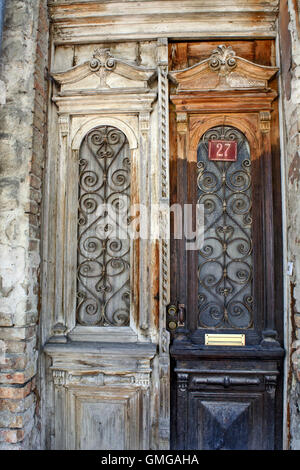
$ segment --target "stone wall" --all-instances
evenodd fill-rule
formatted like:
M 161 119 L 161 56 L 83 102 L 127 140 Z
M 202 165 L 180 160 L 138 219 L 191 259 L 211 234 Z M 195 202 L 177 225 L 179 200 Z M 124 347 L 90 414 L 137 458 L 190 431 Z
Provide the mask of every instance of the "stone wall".
M 6 102 L 0 106 L 0 344 L 1 348 L 0 381 L 0 449 L 11 448 L 17 449 L 38 447 L 37 428 L 34 421 L 39 402 L 38 394 L 36 390 L 37 350 L 37 329 L 39 305 L 40 223 L 39 219 L 45 142 L 45 120 L 47 85 L 45 74 L 47 67 L 48 35 L 47 8 L 45 0 L 10 0 L 6 2 L 0 70 L 0 81 L 4 82 L 6 94 Z
M 282 126 L 284 142 L 282 146 L 284 182 L 285 187 L 286 221 L 286 247 L 287 251 L 285 255 L 286 261 L 286 303 L 288 315 L 288 331 L 286 348 L 287 356 L 287 372 L 288 376 L 287 395 L 287 424 L 288 430 L 286 446 L 295 449 L 300 449 L 300 217 L 299 213 L 300 207 L 300 79 L 300 51 L 299 6 L 296 0 L 283 0 L 281 4 L 280 19 L 280 35 L 281 65 L 282 71 L 281 75 L 283 103 L 283 119 Z

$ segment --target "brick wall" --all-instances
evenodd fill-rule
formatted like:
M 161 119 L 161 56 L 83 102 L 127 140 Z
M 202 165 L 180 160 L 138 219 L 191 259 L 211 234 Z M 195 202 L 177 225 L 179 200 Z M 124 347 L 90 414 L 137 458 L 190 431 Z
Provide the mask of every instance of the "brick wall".
M 47 82 L 45 78 L 47 63 L 48 41 L 48 28 L 46 0 L 8 0 L 6 4 L 4 23 L 2 51 L 0 62 L 0 79 L 5 85 L 7 103 L 0 105 L 0 449 L 26 449 L 39 447 L 37 419 L 39 397 L 36 388 L 37 354 L 37 327 L 39 311 L 40 222 L 40 211 L 41 191 L 46 133 L 45 134 Z

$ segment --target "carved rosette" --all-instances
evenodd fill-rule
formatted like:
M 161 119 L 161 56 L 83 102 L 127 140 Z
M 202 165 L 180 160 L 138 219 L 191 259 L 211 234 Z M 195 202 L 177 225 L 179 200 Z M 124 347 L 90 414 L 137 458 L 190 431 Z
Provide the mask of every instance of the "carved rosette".
M 224 45 L 220 45 L 213 51 L 209 61 L 209 65 L 212 71 L 219 71 L 220 75 L 225 75 L 229 73 L 236 68 L 237 64 L 235 57 L 236 53 L 231 46 L 227 47 Z
M 108 85 L 106 81 L 107 76 L 107 72 L 111 72 L 116 66 L 115 60 L 110 53 L 108 49 L 95 49 L 93 56 L 89 64 L 90 70 L 98 75 L 100 79 L 100 87 L 107 87 Z
M 93 57 L 90 62 L 90 69 L 95 72 L 99 70 L 102 66 L 103 67 L 108 70 L 113 70 L 115 67 L 115 61 L 110 52 L 109 49 L 95 49 L 93 56 Z

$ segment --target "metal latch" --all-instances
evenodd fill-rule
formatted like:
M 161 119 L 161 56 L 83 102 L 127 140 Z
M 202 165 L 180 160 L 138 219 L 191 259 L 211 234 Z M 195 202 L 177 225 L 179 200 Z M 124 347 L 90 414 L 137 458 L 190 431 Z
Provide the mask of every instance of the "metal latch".
M 178 304 L 173 304 L 168 306 L 167 311 L 167 329 L 172 332 L 173 330 L 173 332 L 179 327 L 184 327 L 185 325 L 185 304 L 177 303 Z

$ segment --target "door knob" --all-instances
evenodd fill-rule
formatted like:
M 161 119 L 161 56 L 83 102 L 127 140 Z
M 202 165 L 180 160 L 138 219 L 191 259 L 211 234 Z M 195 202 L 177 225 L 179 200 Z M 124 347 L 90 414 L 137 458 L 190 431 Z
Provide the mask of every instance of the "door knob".
M 184 327 L 185 325 L 185 315 L 186 317 L 185 308 L 185 304 L 181 304 L 177 303 L 175 304 L 169 305 L 167 309 L 167 327 L 169 331 L 173 332 L 179 327 Z

